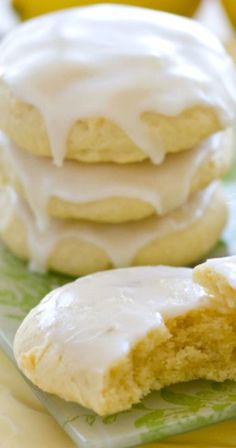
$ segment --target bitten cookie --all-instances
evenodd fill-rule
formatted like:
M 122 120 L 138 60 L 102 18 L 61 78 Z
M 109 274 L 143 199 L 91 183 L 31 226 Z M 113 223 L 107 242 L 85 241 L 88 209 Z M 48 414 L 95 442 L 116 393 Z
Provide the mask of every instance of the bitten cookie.
M 45 391 L 55 394 L 67 400 L 76 402 L 95 411 L 101 415 L 107 415 L 128 409 L 151 390 L 157 390 L 167 385 L 198 379 L 205 379 L 217 381 L 236 380 L 236 333 L 235 320 L 236 300 L 232 298 L 231 307 L 220 296 L 214 297 L 192 280 L 192 269 L 161 267 L 140 267 L 114 270 L 100 273 L 85 277 L 55 290 L 45 297 L 41 303 L 32 310 L 22 323 L 16 334 L 14 345 L 14 352 L 19 367 L 32 382 Z

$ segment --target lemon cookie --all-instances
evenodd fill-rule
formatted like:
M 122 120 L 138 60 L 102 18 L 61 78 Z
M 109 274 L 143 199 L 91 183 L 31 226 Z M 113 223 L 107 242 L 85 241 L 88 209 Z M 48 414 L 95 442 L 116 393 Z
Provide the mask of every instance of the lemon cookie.
M 14 352 L 19 367 L 31 381 L 45 391 L 58 395 L 66 400 L 74 401 L 92 409 L 100 415 L 111 414 L 128 409 L 151 390 L 157 390 L 167 385 L 202 378 L 215 381 L 236 380 L 236 338 L 235 317 L 236 301 L 233 309 L 222 302 L 222 311 L 213 296 L 208 294 L 202 287 L 193 281 L 191 269 L 161 266 L 159 267 L 140 267 L 121 269 L 98 273 L 78 280 L 55 290 L 45 297 L 42 302 L 31 311 L 17 331 L 14 343 Z
M 3 240 L 15 254 L 22 258 L 31 260 L 31 268 L 38 270 L 51 269 L 77 276 L 114 267 L 149 264 L 167 264 L 179 266 L 192 263 L 203 257 L 216 243 L 224 226 L 227 215 L 225 203 L 217 184 L 212 184 L 205 190 L 194 194 L 185 205 L 161 218 L 155 216 L 135 223 L 117 224 L 102 224 L 52 220 L 47 228 L 42 233 L 38 230 L 32 214 L 27 206 L 14 191 L 8 188 L 1 193 L 1 212 L 0 233 Z
M 200 144 L 194 149 L 174 155 L 169 155 L 164 163 L 159 166 L 146 162 L 121 166 L 116 164 L 84 164 L 66 160 L 62 168 L 55 167 L 51 160 L 34 156 L 21 150 L 2 134 L 0 134 L 0 172 L 3 182 L 9 183 L 26 198 L 28 203 L 33 211 L 39 227 L 46 225 L 48 220 L 48 215 L 60 218 L 68 218 L 85 219 L 97 222 L 118 223 L 142 219 L 154 214 L 161 216 L 175 209 L 183 204 L 193 192 L 202 189 L 215 179 L 223 175 L 229 167 L 232 157 L 232 130 L 216 134 Z
M 225 300 L 228 306 L 234 307 L 236 299 L 236 256 L 232 256 L 230 257 L 226 257 L 211 259 L 200 265 L 194 270 L 194 279 L 200 284 L 211 294 L 217 297 L 221 297 L 221 301 Z
M 139 8 L 116 5 L 102 5 L 66 10 L 41 17 L 28 22 L 19 27 L 4 40 L 0 50 L 0 127 L 22 148 L 39 155 L 52 156 L 56 164 L 61 165 L 65 157 L 87 162 L 116 162 L 121 163 L 136 162 L 149 158 L 156 164 L 162 163 L 166 153 L 189 149 L 208 136 L 234 122 L 236 115 L 236 80 L 235 67 L 224 49 L 215 37 L 201 25 L 191 20 L 165 13 Z

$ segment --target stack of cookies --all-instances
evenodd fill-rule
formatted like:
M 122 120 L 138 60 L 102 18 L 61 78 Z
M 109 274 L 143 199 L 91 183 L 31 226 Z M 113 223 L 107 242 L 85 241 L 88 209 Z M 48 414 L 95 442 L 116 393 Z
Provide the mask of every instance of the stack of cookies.
M 2 44 L 0 54 L 0 126 L 3 132 L 0 139 L 1 152 L 0 169 L 2 181 L 0 231 L 2 239 L 18 257 L 30 260 L 31 268 L 40 270 L 51 269 L 74 275 L 81 275 L 118 266 L 167 264 L 176 266 L 191 264 L 203 257 L 216 243 L 226 222 L 227 210 L 217 181 L 230 166 L 232 139 L 230 128 L 236 117 L 236 76 L 233 64 L 221 45 L 207 30 L 193 21 L 164 13 L 133 7 L 101 5 L 63 11 L 32 20 L 12 32 Z

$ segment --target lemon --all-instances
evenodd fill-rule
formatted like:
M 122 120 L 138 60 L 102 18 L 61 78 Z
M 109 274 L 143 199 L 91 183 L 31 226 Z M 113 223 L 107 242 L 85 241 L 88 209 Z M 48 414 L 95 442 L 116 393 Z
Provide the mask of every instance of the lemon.
M 233 25 L 236 27 L 236 0 L 222 0 L 222 3 Z
M 13 5 L 23 20 L 52 11 L 69 7 L 77 6 L 81 6 L 98 3 L 103 3 L 100 1 L 77 0 L 12 0 Z M 188 16 L 192 16 L 197 8 L 201 0 L 126 0 L 121 0 L 116 2 L 122 4 L 127 4 L 135 6 L 139 6 L 162 10 L 177 14 Z M 110 3 L 115 3 L 115 0 L 104 0 L 104 3 Z

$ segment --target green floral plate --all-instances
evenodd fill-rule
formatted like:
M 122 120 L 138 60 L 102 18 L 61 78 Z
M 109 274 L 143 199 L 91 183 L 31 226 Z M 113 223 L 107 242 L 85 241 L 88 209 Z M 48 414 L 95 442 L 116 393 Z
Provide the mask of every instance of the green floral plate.
M 156 441 L 162 438 L 208 425 L 227 419 L 236 417 L 236 383 L 228 382 L 221 384 L 203 381 L 197 381 L 166 388 L 160 392 L 155 392 L 146 397 L 141 403 L 133 407 L 132 410 L 107 417 L 101 418 L 92 412 L 75 404 L 66 402 L 54 396 L 43 393 L 31 385 L 39 398 L 54 417 L 80 448 L 124 448 L 136 446 L 146 442 Z M 69 278 L 56 274 L 40 275 L 29 272 L 25 264 L 13 256 L 4 248 L 0 245 L 0 345 L 13 361 L 12 344 L 15 332 L 22 319 L 31 308 L 36 305 L 43 296 L 54 288 L 67 282 Z M 221 240 L 211 256 L 222 255 L 236 253 L 236 182 L 232 179 L 236 170 L 226 178 L 225 189 L 230 211 L 230 217 L 228 226 Z

